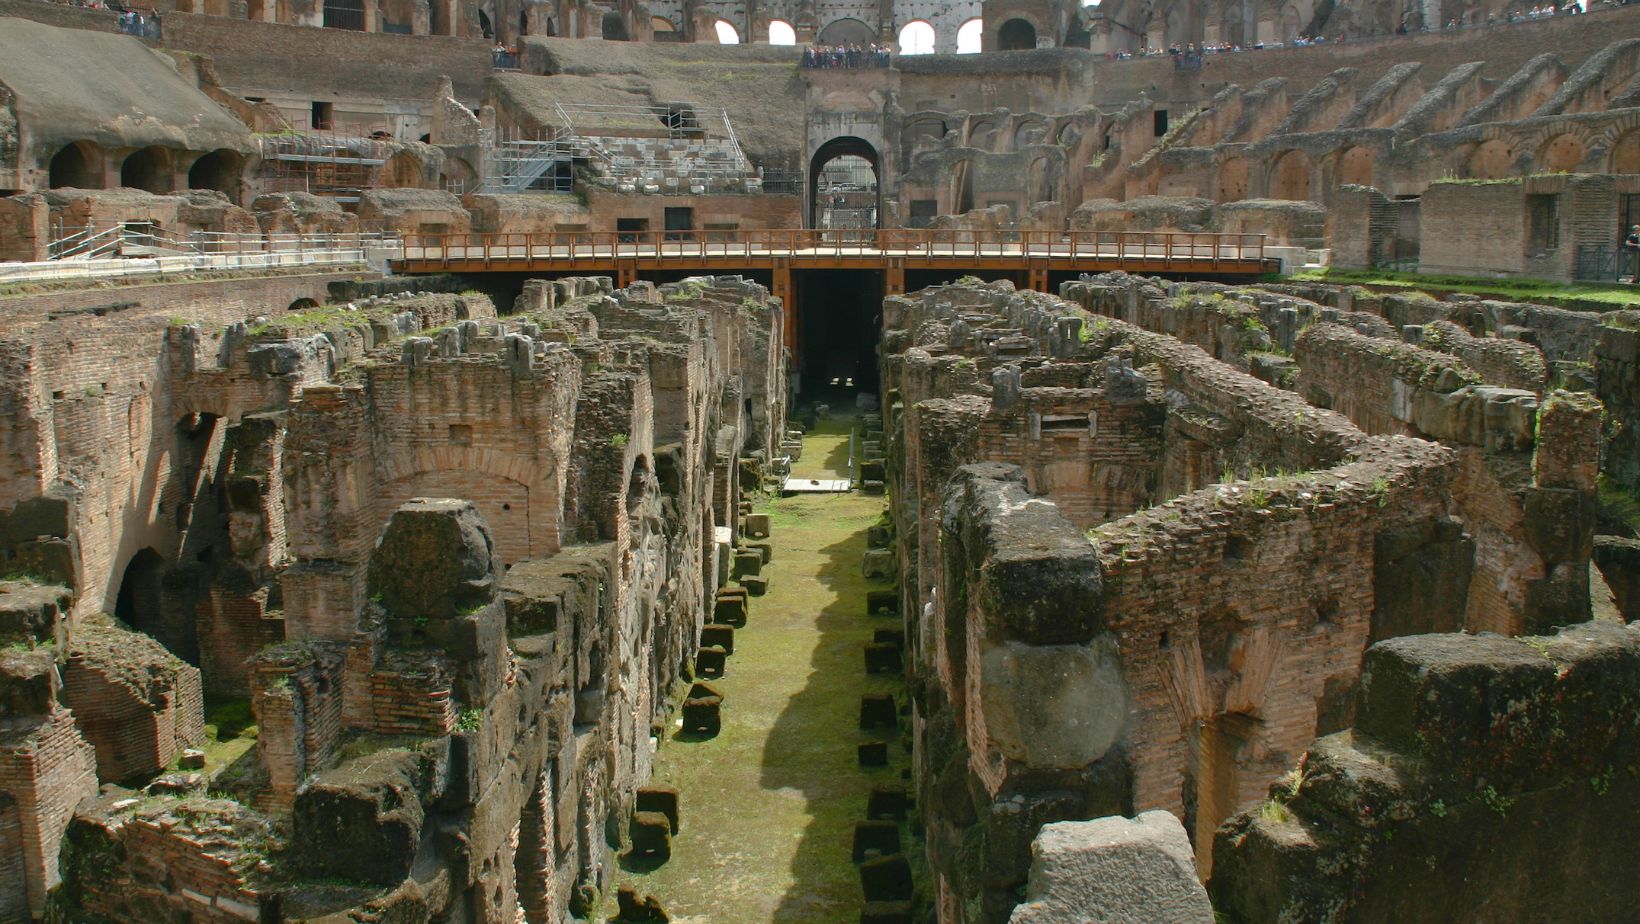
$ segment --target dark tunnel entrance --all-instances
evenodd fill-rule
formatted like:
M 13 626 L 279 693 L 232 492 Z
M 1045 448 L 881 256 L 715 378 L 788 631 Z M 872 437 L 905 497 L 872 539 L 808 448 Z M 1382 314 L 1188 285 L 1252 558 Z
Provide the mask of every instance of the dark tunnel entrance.
M 884 273 L 876 270 L 811 270 L 792 273 L 799 306 L 796 355 L 797 391 L 793 404 L 806 404 L 814 401 L 852 403 L 854 394 L 878 392 L 877 348 L 884 291 Z

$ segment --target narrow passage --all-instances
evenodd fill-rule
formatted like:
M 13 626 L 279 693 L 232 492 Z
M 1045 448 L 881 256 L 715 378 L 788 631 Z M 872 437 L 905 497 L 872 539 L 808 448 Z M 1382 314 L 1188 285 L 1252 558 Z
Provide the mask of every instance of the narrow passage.
M 669 861 L 652 870 L 624 862 L 614 881 L 658 898 L 673 922 L 693 924 L 834 924 L 859 920 L 862 898 L 859 876 L 851 858 L 855 823 L 865 819 L 867 796 L 873 785 L 902 783 L 909 758 L 900 730 L 860 731 L 860 697 L 867 692 L 892 693 L 903 704 L 903 685 L 898 674 L 866 675 L 864 652 L 876 629 L 899 629 L 899 617 L 866 615 L 866 590 L 892 584 L 861 576 L 868 527 L 880 520 L 886 499 L 856 493 L 767 498 L 755 508 L 771 517 L 772 558 L 762 571 L 770 579 L 767 595 L 751 598 L 746 628 L 736 630 L 725 676 L 711 682 L 724 693 L 721 733 L 707 741 L 672 738 L 660 751 L 653 785 L 678 789 L 681 821 Z M 793 464 L 793 475 L 816 478 L 848 477 L 850 419 L 825 420 L 805 437 L 802 458 Z M 857 745 L 870 739 L 888 742 L 889 766 L 866 768 L 858 764 Z M 921 854 L 901 824 L 902 849 L 909 855 Z M 613 894 L 606 909 L 614 916 Z

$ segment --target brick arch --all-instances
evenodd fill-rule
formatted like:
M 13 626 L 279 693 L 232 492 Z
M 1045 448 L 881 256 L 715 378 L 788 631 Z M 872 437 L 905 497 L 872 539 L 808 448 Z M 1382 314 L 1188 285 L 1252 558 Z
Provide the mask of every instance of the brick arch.
M 453 496 L 473 501 L 490 525 L 498 553 L 507 566 L 523 559 L 550 555 L 559 548 L 558 500 L 555 485 L 539 464 L 519 456 L 475 447 L 437 446 L 396 454 L 379 470 L 383 489 L 377 496 L 378 518 L 382 524 L 394 508 L 415 496 Z
M 1365 186 L 1372 186 L 1375 160 L 1375 153 L 1371 148 L 1359 145 L 1346 148 L 1338 154 L 1336 162 L 1335 185 L 1351 184 Z
M 1313 184 L 1313 161 L 1306 152 L 1296 149 L 1291 149 L 1282 153 L 1272 161 L 1269 173 L 1269 198 L 1299 201 L 1312 199 L 1311 191 Z
M 1501 179 L 1514 174 L 1515 150 L 1508 138 L 1496 137 L 1485 140 L 1477 145 L 1465 156 L 1460 176 L 1467 179 Z
M 1588 142 L 1577 133 L 1571 132 L 1564 132 L 1548 138 L 1535 151 L 1534 166 L 1540 171 L 1557 172 L 1574 172 L 1588 157 L 1589 147 Z

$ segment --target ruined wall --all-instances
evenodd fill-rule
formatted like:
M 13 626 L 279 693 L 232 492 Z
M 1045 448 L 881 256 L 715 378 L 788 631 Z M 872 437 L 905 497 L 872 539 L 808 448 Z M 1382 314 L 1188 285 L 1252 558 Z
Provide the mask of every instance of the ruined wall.
M 1507 639 L 1494 636 L 1430 635 L 1384 641 L 1366 653 L 1355 731 L 1319 739 L 1297 764 L 1293 778 L 1271 789 L 1268 803 L 1233 817 L 1214 839 L 1214 872 L 1210 887 L 1216 910 L 1232 921 L 1437 921 L 1477 914 L 1512 920 L 1559 917 L 1570 907 L 1589 920 L 1620 920 L 1634 900 L 1626 876 L 1603 845 L 1625 837 L 1620 820 L 1635 810 L 1635 777 L 1625 770 L 1635 757 L 1633 679 L 1640 666 L 1640 638 L 1632 628 L 1593 621 L 1538 638 Z
M 1364 422 L 1412 403 L 1417 377 L 1375 396 L 1364 389 L 1395 380 L 1399 350 L 1444 368 L 1466 368 L 1459 359 L 1312 319 L 1347 320 L 1380 336 L 1393 330 L 1381 319 L 1267 293 L 1177 291 L 1106 276 L 1066 285 L 1066 294 L 1103 314 L 1001 284 L 941 287 L 885 301 L 884 378 L 890 453 L 916 714 L 917 767 L 939 912 L 951 921 L 1005 920 L 1037 827 L 1052 819 L 1163 808 L 1182 817 L 1206 873 L 1218 822 L 1261 795 L 1317 735 L 1350 727 L 1361 654 L 1375 639 L 1463 627 L 1466 617 L 1513 632 L 1588 616 L 1571 574 L 1588 569 L 1587 541 L 1567 535 L 1588 520 L 1599 405 L 1564 392 L 1541 404 L 1534 393 L 1523 422 L 1474 406 L 1470 431 L 1448 427 L 1442 442 L 1379 435 L 1168 336 L 1135 327 L 1124 317 L 1171 331 L 1243 365 L 1257 361 L 1242 339 L 1255 326 L 1267 350 L 1325 335 L 1377 346 L 1360 357 L 1344 342 L 1298 372 L 1348 387 Z M 1108 464 L 1098 440 L 1124 426 L 1124 405 L 1148 423 L 1119 439 L 1148 456 L 1128 505 L 1087 506 L 1109 483 L 1088 467 Z M 1478 459 L 1494 428 L 1509 471 L 1522 467 L 1525 486 L 1503 493 Z M 1086 458 L 1062 469 L 1051 446 L 1074 438 Z

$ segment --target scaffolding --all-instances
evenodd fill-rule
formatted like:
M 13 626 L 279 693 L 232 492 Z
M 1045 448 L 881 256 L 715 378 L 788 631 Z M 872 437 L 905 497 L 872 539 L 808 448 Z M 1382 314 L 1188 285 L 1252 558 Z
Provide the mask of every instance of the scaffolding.
M 261 136 L 261 185 L 265 192 L 305 192 L 335 200 L 346 210 L 355 209 L 364 190 L 371 187 L 390 153 L 384 138 L 329 131 L 308 131 Z

